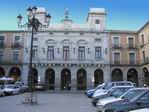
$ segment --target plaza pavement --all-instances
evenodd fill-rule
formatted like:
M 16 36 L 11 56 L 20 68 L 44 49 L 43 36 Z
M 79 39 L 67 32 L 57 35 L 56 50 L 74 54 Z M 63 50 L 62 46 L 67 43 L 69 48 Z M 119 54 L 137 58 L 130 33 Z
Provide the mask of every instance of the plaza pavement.
M 22 104 L 23 97 L 22 95 L 24 94 L 14 95 L 10 96 L 0 97 L 0 112 L 97 112 L 97 109 L 94 107 L 92 105 L 89 98 L 86 97 L 83 93 L 84 92 L 77 92 L 79 91 L 74 92 L 68 91 L 62 91 L 58 92 L 54 91 L 46 91 L 44 92 L 37 92 L 39 103 L 40 104 L 34 105 L 26 104 Z

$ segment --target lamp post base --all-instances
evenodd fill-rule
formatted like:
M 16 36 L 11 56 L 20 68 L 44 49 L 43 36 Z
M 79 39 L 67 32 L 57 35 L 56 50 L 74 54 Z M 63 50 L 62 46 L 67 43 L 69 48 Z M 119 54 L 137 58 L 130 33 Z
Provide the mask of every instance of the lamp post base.
M 35 93 L 25 93 L 24 92 L 23 97 L 22 103 L 25 104 L 38 104 L 39 102 L 38 101 L 37 94 Z

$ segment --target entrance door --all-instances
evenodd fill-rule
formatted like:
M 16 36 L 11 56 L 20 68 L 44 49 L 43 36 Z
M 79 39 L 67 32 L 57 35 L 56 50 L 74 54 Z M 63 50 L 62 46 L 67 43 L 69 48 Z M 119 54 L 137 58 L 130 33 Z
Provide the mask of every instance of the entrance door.
M 87 81 L 86 75 L 86 71 L 83 69 L 81 69 L 77 71 L 77 89 L 80 90 L 85 90 L 86 88 L 86 79 Z
M 5 76 L 5 72 L 3 68 L 1 66 L 0 69 L 0 78 L 4 76 Z M 4 82 L 5 81 L 0 81 L 0 84 L 3 84 Z
M 95 69 L 94 76 L 94 87 L 98 86 L 98 85 L 103 83 L 103 71 L 101 69 L 97 69 L 96 71 Z
M 50 68 L 46 70 L 45 79 L 45 87 L 48 91 L 48 89 L 53 90 L 55 89 L 55 84 L 54 86 L 55 82 L 55 71 L 51 68 Z
M 18 80 L 20 80 L 21 76 L 21 72 L 19 68 L 15 67 L 11 68 L 9 72 L 9 76 L 13 78 L 14 82 Z
M 112 80 L 110 81 L 123 81 L 123 74 L 121 69 L 117 68 L 113 70 L 112 73 Z
M 33 81 L 33 86 L 37 85 L 38 83 L 38 72 L 36 68 L 32 68 Z
M 138 74 L 136 70 L 132 68 L 133 69 L 129 69 L 127 75 L 127 80 L 132 82 L 136 84 L 137 87 L 138 85 Z
M 143 69 L 144 80 L 143 83 L 147 85 L 148 87 L 149 85 L 149 75 L 148 70 L 145 66 Z
M 61 73 L 61 89 L 64 90 L 70 90 L 71 88 L 71 73 L 69 69 L 63 69 Z

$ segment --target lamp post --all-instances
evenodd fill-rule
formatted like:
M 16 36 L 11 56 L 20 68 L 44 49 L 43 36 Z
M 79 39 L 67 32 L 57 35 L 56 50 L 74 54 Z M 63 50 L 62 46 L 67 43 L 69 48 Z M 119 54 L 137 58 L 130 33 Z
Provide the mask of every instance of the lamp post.
M 28 82 L 29 89 L 29 93 L 33 93 L 34 89 L 33 88 L 33 80 L 34 78 L 32 72 L 32 57 L 33 41 L 34 33 L 37 33 L 39 29 L 44 28 L 42 27 L 46 28 L 48 27 L 50 22 L 51 16 L 49 14 L 45 14 L 45 24 L 43 24 L 35 17 L 37 13 L 36 14 L 37 8 L 35 6 L 31 8 L 30 6 L 26 11 L 27 11 L 28 21 L 28 22 L 22 25 L 21 23 L 22 17 L 20 14 L 17 16 L 17 20 L 18 26 L 19 28 L 23 28 L 24 26 L 24 28 L 28 27 L 26 28 L 31 29 L 31 39 L 30 50 L 30 54 L 29 67 Z

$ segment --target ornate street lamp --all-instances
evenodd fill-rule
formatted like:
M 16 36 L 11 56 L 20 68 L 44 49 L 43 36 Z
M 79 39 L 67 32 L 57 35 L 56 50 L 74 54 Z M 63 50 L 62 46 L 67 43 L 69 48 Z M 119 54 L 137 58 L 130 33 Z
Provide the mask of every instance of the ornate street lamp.
M 29 68 L 28 80 L 29 92 L 29 93 L 33 93 L 34 89 L 33 88 L 33 81 L 32 66 L 32 55 L 33 43 L 33 39 L 34 33 L 37 33 L 39 29 L 42 29 L 43 27 L 46 28 L 48 27 L 50 22 L 51 16 L 49 14 L 45 14 L 45 24 L 42 24 L 36 17 L 35 18 L 37 9 L 35 6 L 31 8 L 30 6 L 26 11 L 27 11 L 28 21 L 28 22 L 22 25 L 21 23 L 22 17 L 19 13 L 19 17 L 18 15 L 17 18 L 18 27 L 21 28 L 26 27 L 24 28 L 28 27 L 26 28 L 31 29 L 32 33 L 31 31 L 31 38 L 30 53 Z

